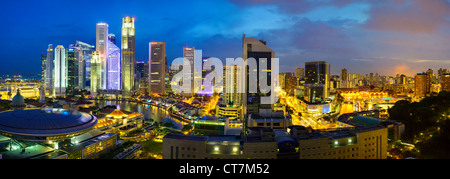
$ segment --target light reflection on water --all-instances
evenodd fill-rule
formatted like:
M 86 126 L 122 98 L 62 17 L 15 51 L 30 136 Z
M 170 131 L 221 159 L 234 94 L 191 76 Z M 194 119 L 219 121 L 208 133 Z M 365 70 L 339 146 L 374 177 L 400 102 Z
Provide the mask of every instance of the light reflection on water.
M 101 107 L 108 105 L 115 105 L 122 110 L 133 112 L 136 112 L 143 113 L 145 119 L 152 119 L 160 123 L 170 122 L 174 124 L 177 129 L 182 129 L 184 123 L 180 121 L 169 116 L 168 112 L 161 108 L 145 104 L 138 103 L 134 102 L 122 101 L 113 101 L 99 100 L 97 104 Z

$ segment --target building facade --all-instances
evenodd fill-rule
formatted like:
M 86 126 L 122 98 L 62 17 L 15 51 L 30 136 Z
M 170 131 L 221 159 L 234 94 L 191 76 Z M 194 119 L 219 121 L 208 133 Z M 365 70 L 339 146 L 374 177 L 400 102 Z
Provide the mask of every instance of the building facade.
M 443 73 L 441 76 L 441 91 L 445 91 L 450 92 L 450 73 Z
M 101 76 L 100 78 L 101 82 L 100 87 L 101 85 L 101 89 L 106 89 L 107 83 L 107 66 L 108 46 L 108 24 L 106 23 L 97 23 L 96 26 L 96 51 L 99 53 L 101 61 Z
M 95 98 L 98 94 L 98 90 L 102 89 L 101 88 L 101 56 L 99 52 L 98 51 L 94 51 L 92 55 L 91 64 L 91 84 L 90 88 L 91 96 L 92 94 Z
M 149 47 L 149 84 L 150 90 L 149 88 L 150 93 L 154 93 L 156 94 L 163 95 L 165 92 L 165 87 L 166 83 L 165 79 L 166 73 L 166 60 L 167 60 L 165 48 L 165 42 L 150 42 Z
M 66 96 L 66 92 L 68 76 L 68 66 L 65 49 L 62 45 L 58 45 L 55 49 L 54 68 L 55 66 L 54 73 L 54 96 Z
M 80 77 L 81 79 L 81 75 L 84 77 L 84 81 L 80 80 L 79 81 L 80 83 L 84 83 L 82 84 L 80 84 L 80 89 L 90 89 L 90 82 L 91 68 L 90 63 L 92 58 L 92 54 L 94 50 L 95 52 L 95 46 L 77 40 L 76 43 L 76 45 L 82 48 L 83 54 L 84 64 L 84 68 L 80 70 L 79 69 L 79 73 L 83 73 L 85 74 L 81 74 L 80 75 L 79 79 Z
M 107 66 L 107 82 L 106 89 L 111 90 L 120 90 L 121 88 L 121 63 L 120 56 L 121 58 L 120 52 L 120 48 L 119 48 L 112 42 L 108 40 L 108 45 Z
M 327 62 L 323 61 L 316 61 L 312 62 L 306 62 L 305 65 L 305 90 L 304 92 L 305 100 L 311 103 L 315 103 L 323 101 L 328 98 L 330 90 L 330 66 Z
M 54 74 L 53 70 L 54 66 L 54 53 L 53 49 L 52 44 L 50 44 L 48 45 L 47 54 L 46 66 L 45 81 L 45 87 L 46 95 L 51 96 L 53 96 L 53 78 Z
M 431 86 L 430 77 L 431 76 L 426 73 L 421 72 L 417 74 L 416 74 L 415 78 L 414 93 L 415 97 L 425 97 L 429 95 L 431 90 Z
M 259 73 L 266 73 L 267 77 L 265 78 L 267 79 L 266 83 L 269 83 L 276 87 L 274 79 L 278 81 L 278 77 L 272 77 L 272 60 L 275 56 L 275 52 L 270 48 L 266 45 L 266 41 L 260 40 L 255 39 L 257 38 L 246 38 L 245 33 L 243 36 L 243 54 L 244 66 L 249 70 L 244 70 L 244 76 L 246 76 L 246 80 L 244 83 L 244 88 L 245 88 L 242 99 L 243 101 L 243 114 L 246 115 L 247 114 L 258 113 L 261 103 L 261 97 L 271 95 L 267 93 L 262 93 L 257 90 L 261 88 L 262 81 L 261 81 Z M 256 60 L 256 69 L 251 69 L 253 65 L 247 60 L 252 58 Z M 266 64 L 265 71 L 261 66 L 262 64 Z M 251 76 L 256 76 L 256 81 L 255 79 L 250 79 Z M 255 80 L 256 82 L 256 89 L 255 86 Z
M 134 90 L 134 86 L 135 78 L 134 80 L 135 64 L 135 19 L 131 17 L 127 16 L 128 17 L 123 18 L 122 29 L 121 52 L 121 61 L 122 65 L 121 66 L 121 86 L 123 97 L 127 98 L 131 97 Z

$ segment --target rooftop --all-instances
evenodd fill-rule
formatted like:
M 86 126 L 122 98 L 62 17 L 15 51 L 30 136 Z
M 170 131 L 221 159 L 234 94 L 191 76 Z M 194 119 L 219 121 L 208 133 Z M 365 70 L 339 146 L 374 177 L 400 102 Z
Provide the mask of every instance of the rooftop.
M 49 108 L 47 109 L 34 109 L 16 110 L 10 111 L 0 112 L 0 131 L 14 135 L 38 136 L 53 135 L 63 134 L 75 132 L 90 128 L 94 126 L 97 122 L 96 118 L 89 114 L 72 110 Z

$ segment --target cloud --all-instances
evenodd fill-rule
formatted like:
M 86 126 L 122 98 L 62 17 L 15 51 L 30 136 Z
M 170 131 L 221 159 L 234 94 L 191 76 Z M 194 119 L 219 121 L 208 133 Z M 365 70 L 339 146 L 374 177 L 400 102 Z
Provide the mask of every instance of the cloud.
M 375 60 L 370 59 L 352 59 L 352 61 L 365 62 L 371 62 Z
M 447 19 L 450 14 L 450 5 L 448 1 L 444 0 L 434 0 L 430 1 L 418 0 L 397 0 L 393 1 L 371 1 L 372 7 L 369 12 L 371 16 L 366 25 L 367 28 L 382 31 L 395 32 L 424 33 L 428 34 L 437 32 L 443 23 L 448 23 Z

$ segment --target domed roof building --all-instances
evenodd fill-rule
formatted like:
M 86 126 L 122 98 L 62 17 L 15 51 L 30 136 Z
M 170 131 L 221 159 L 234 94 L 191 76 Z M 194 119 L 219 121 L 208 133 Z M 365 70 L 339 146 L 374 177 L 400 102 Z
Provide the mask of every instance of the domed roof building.
M 17 93 L 12 99 L 11 108 L 12 110 L 19 109 L 24 109 L 26 106 L 26 102 L 25 104 L 24 97 L 20 94 L 20 90 L 18 89 L 17 88 Z

